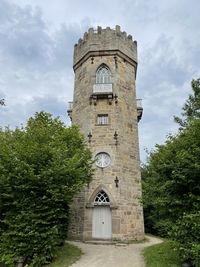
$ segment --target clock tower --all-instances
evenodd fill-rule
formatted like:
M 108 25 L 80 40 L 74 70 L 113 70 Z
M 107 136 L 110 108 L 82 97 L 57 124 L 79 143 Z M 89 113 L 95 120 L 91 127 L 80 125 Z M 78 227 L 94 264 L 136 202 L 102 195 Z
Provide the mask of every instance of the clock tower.
M 115 29 L 98 27 L 97 29 L 90 28 L 78 42 L 74 48 L 74 59 L 73 66 L 75 74 L 74 94 L 73 101 L 69 103 L 68 112 L 73 124 L 78 125 L 93 153 L 95 170 L 93 180 L 74 199 L 71 209 L 72 220 L 69 231 L 70 237 L 81 240 L 106 239 L 111 240 L 140 240 L 144 238 L 144 234 L 143 211 L 141 203 L 141 182 L 138 135 L 138 123 L 142 115 L 142 108 L 139 101 L 136 100 L 136 92 L 135 83 L 137 67 L 137 42 L 132 40 L 132 36 L 121 31 L 118 25 Z

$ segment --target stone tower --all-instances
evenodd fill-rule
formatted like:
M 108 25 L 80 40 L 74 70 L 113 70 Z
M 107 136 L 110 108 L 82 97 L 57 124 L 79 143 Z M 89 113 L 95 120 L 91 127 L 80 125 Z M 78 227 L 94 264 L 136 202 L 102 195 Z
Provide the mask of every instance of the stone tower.
M 126 32 L 121 32 L 120 27 L 116 26 L 114 30 L 109 28 L 103 29 L 99 27 L 95 31 L 92 27 L 84 35 L 83 39 L 79 39 L 78 44 L 75 44 L 73 66 L 75 75 L 74 98 L 68 109 L 68 113 L 72 120 L 72 123 L 79 126 L 86 139 L 96 161 L 94 165 L 95 171 L 92 182 L 76 197 L 71 208 L 72 214 L 72 220 L 70 230 L 71 237 L 81 240 L 103 239 L 122 240 L 140 240 L 144 238 L 143 210 L 141 204 L 141 184 L 139 150 L 138 137 L 138 123 L 142 114 L 142 110 L 141 106 L 137 106 L 135 84 L 137 65 L 137 42 L 133 41 L 131 35 L 127 36 Z

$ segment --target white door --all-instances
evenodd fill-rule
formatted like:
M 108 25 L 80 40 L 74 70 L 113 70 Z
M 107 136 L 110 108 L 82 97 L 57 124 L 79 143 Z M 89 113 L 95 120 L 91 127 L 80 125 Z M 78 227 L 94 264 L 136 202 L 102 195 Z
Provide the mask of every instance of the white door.
M 93 221 L 92 232 L 92 236 L 93 238 L 106 239 L 110 239 L 112 234 L 111 223 L 112 218 L 111 217 L 111 210 L 109 206 L 95 206 L 93 210 Z

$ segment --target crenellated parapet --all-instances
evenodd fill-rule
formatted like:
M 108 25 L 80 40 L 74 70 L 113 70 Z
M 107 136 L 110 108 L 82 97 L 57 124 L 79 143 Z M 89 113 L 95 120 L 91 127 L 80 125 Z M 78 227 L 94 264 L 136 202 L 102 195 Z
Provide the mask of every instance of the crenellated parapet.
M 83 39 L 81 38 L 79 39 L 78 44 L 75 44 L 74 51 L 74 63 L 73 61 L 74 70 L 81 65 L 83 61 L 90 57 L 93 58 L 96 56 L 118 56 L 122 58 L 128 62 L 136 67 L 137 63 L 137 42 L 133 40 L 131 35 L 127 35 L 127 33 L 120 30 L 120 26 L 117 25 L 114 30 L 109 27 L 104 29 L 98 25 L 97 29 L 91 28 L 84 34 Z

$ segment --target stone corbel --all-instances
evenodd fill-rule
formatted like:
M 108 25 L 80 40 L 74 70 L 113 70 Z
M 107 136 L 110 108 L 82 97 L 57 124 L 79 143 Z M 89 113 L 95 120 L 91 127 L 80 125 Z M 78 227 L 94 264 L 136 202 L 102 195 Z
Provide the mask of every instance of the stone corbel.
M 118 102 L 118 97 L 115 93 L 114 97 L 115 101 L 115 104 L 119 103 Z
M 118 66 L 117 56 L 114 56 L 115 66 L 117 70 Z
M 113 96 L 112 95 L 108 95 L 108 101 L 109 105 L 111 105 L 113 100 Z
M 95 106 L 97 103 L 97 96 L 95 95 L 91 95 L 89 99 L 90 103 L 91 106 L 92 102 Z
M 93 101 L 94 105 L 97 105 L 97 96 L 94 95 L 93 97 Z

